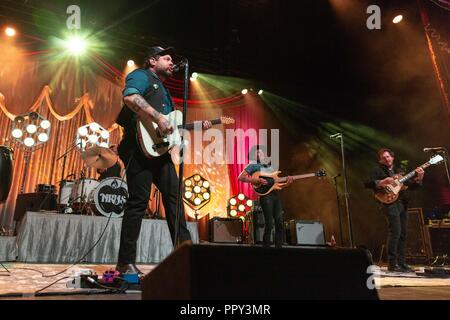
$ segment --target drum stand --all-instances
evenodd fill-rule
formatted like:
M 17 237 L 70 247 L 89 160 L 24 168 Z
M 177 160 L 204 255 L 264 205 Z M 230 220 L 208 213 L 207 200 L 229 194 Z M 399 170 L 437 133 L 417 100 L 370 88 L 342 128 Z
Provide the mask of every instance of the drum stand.
M 160 216 L 159 209 L 160 211 L 160 194 L 159 190 L 155 187 L 154 199 L 155 197 L 156 199 L 156 209 L 153 215 L 152 214 L 152 219 L 158 219 L 162 218 Z

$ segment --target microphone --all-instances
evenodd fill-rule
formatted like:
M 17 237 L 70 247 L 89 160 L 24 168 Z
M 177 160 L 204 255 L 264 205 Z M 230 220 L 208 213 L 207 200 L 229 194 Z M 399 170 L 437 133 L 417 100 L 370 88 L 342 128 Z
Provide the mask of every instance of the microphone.
M 435 151 L 444 150 L 444 148 L 442 147 L 432 147 L 428 148 L 423 148 L 423 152 L 428 152 Z
M 188 60 L 184 58 L 185 59 L 183 59 L 172 67 L 173 72 L 177 72 L 184 68 L 188 62 Z
M 331 140 L 332 139 L 341 138 L 341 133 L 335 133 L 337 134 L 330 135 Z

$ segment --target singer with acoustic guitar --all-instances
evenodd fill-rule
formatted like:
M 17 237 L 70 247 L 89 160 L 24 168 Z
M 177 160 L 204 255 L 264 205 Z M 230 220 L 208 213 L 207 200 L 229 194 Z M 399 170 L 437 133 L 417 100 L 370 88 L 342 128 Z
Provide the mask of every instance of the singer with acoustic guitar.
M 409 174 L 405 176 L 410 179 L 402 179 L 401 177 L 404 173 L 401 172 L 399 168 L 394 165 L 395 156 L 393 151 L 386 148 L 378 150 L 378 164 L 373 170 L 369 180 L 364 183 L 366 187 L 374 190 L 376 199 L 380 202 L 380 207 L 382 211 L 386 216 L 389 230 L 387 247 L 388 261 L 388 270 L 394 272 L 407 272 L 411 271 L 410 267 L 406 264 L 405 260 L 408 216 L 407 210 L 408 200 L 405 191 L 406 188 L 413 189 L 419 187 L 422 183 L 424 175 L 423 166 L 417 168 Z M 396 193 L 393 191 L 399 188 L 401 188 L 395 196 L 391 196 Z

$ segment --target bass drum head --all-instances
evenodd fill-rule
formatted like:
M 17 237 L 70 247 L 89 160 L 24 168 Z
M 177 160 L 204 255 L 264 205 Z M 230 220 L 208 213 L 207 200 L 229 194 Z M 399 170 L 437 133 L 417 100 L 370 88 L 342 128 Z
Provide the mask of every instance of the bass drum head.
M 96 210 L 101 214 L 107 217 L 119 218 L 123 216 L 124 210 L 124 206 L 127 200 L 128 196 L 128 189 L 125 180 L 116 177 L 113 177 L 102 180 L 95 190 L 94 195 L 94 201 Z

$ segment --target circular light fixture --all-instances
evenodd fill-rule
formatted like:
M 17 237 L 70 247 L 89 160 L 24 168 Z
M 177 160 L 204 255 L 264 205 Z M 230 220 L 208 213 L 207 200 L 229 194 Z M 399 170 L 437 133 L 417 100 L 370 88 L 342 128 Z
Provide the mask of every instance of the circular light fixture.
M 264 92 L 262 89 L 258 91 L 258 95 L 262 95 Z
M 110 135 L 109 133 L 110 132 L 106 130 L 102 130 L 100 134 L 101 138 L 106 139 L 108 139 Z
M 190 199 L 192 196 L 192 192 L 188 191 L 186 192 L 185 193 L 185 197 L 186 199 Z
M 248 207 L 252 207 L 253 205 L 253 201 L 251 200 L 247 200 L 246 204 L 247 204 Z
M 201 178 L 200 175 L 196 175 L 195 174 L 194 179 L 196 182 L 200 181 Z
M 202 189 L 198 186 L 195 186 L 194 189 L 193 189 L 196 194 L 199 194 L 201 190 Z
M 242 205 L 239 205 L 238 209 L 240 210 L 238 211 L 244 212 L 245 210 L 245 206 L 241 204 Z
M 192 185 L 192 181 L 190 180 L 185 180 L 185 185 L 187 186 L 191 186 Z
M 42 129 L 45 129 L 43 130 L 50 128 L 51 124 L 50 125 L 50 121 L 46 120 L 43 120 L 40 125 Z
M 204 181 L 203 183 L 203 187 L 206 188 L 208 188 L 210 185 L 208 181 Z
M 38 135 L 38 139 L 40 142 L 44 142 L 48 141 L 48 137 L 49 138 L 47 134 L 48 133 L 41 133 Z
M 206 200 L 208 200 L 210 198 L 210 194 L 207 192 L 203 194 L 203 198 Z
M 233 206 L 237 204 L 237 202 L 235 198 L 231 198 L 233 199 L 229 199 L 231 200 L 229 201 L 232 206 L 233 204 Z
M 97 132 L 98 131 L 100 127 L 99 124 L 98 124 L 94 122 L 95 123 L 91 123 L 89 126 L 90 130 L 94 132 Z
M 23 135 L 23 131 L 17 128 L 13 130 L 12 133 L 11 133 L 14 138 L 18 139 L 22 137 Z
M 248 93 L 248 89 L 244 89 L 240 92 L 244 95 L 246 95 Z
M 402 21 L 403 20 L 403 16 L 401 15 L 396 15 L 398 16 L 394 17 L 393 22 L 394 23 L 396 24 Z
M 88 133 L 88 129 L 85 127 L 80 127 L 78 130 L 78 134 L 82 137 L 83 137 L 87 136 Z
M 230 212 L 230 216 L 235 217 L 237 215 L 237 211 L 235 210 L 231 210 Z
M 24 143 L 26 147 L 30 147 L 34 145 L 35 143 L 34 139 L 30 137 L 28 137 L 24 139 Z
M 194 200 L 194 204 L 197 205 L 197 206 L 201 204 L 201 199 L 199 198 L 195 198 Z
M 96 144 L 98 141 L 98 136 L 96 135 L 89 135 L 88 138 L 89 142 L 93 144 Z
M 241 193 L 238 195 L 238 199 L 241 201 L 245 199 L 245 195 Z
M 36 132 L 37 130 L 37 126 L 33 124 L 29 124 L 28 126 L 27 124 L 26 131 L 31 134 L 32 134 Z
M 135 66 L 135 62 L 132 60 L 128 60 L 127 62 L 127 66 L 130 67 L 134 67 Z
M 11 27 L 7 27 L 5 30 L 5 34 L 9 37 L 13 37 L 16 33 L 15 29 Z

